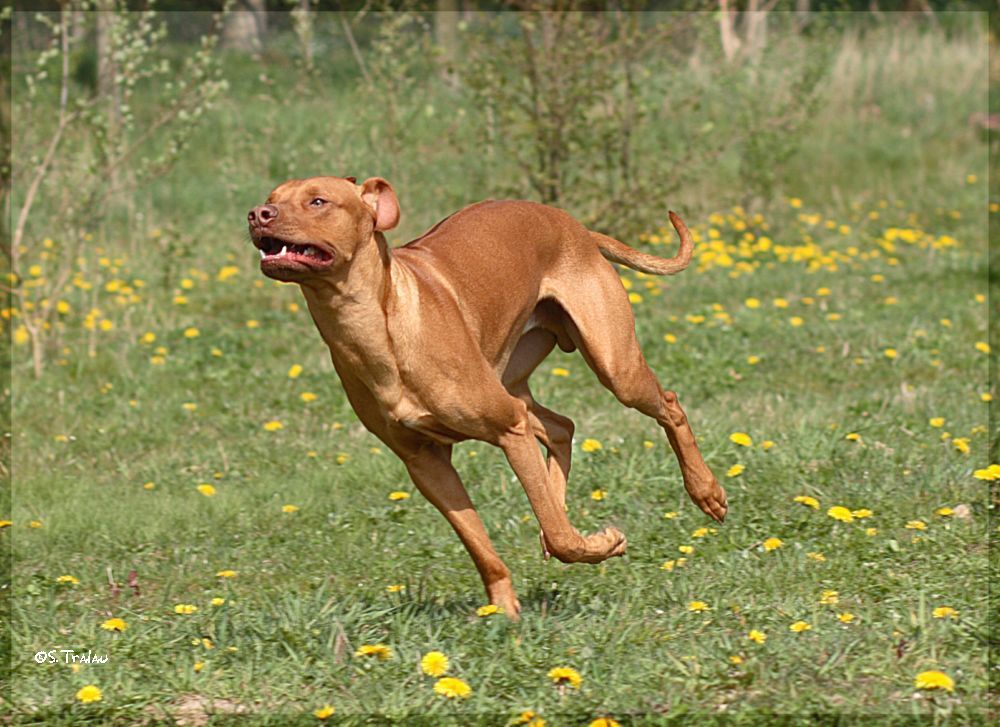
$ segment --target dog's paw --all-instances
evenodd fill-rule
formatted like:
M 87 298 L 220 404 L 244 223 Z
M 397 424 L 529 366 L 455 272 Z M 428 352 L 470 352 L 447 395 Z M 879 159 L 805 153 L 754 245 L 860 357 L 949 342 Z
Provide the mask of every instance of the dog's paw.
M 728 500 L 724 489 L 713 478 L 710 484 L 701 486 L 690 486 L 686 488 L 692 500 L 700 509 L 719 523 L 724 522 L 728 509 Z
M 509 619 L 513 621 L 519 621 L 520 617 L 521 607 L 509 578 L 494 582 L 488 588 L 488 595 L 491 604 L 498 606 Z

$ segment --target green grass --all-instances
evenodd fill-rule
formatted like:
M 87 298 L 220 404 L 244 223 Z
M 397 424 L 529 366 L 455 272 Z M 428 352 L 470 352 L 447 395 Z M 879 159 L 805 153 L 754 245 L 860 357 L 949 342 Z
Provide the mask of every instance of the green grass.
M 687 221 L 707 241 L 713 226 L 732 245 L 748 230 L 779 245 L 803 245 L 806 236 L 842 258 L 834 268 L 754 252 L 751 272 L 704 264 L 664 281 L 622 272 L 642 301 L 633 305 L 642 349 L 664 385 L 678 392 L 708 462 L 730 493 L 730 518 L 702 538 L 691 533 L 713 525 L 686 499 L 676 463 L 655 423 L 620 406 L 575 355 L 553 354 L 532 380 L 537 399 L 577 422 L 569 497 L 570 520 L 583 531 L 614 523 L 629 536 L 628 556 L 593 567 L 542 561 L 529 504 L 498 450 L 473 441 L 456 447 L 455 462 L 519 591 L 522 622 L 475 615 L 485 596 L 471 561 L 443 518 L 413 490 L 400 463 L 357 423 L 296 289 L 261 279 L 239 227 L 216 219 L 172 265 L 172 279 L 164 284 L 163 241 L 147 230 L 127 241 L 98 242 L 88 251 L 90 291 L 74 290 L 43 379 L 33 380 L 26 346 L 14 347 L 14 523 L 0 532 L 13 549 L 13 720 L 22 723 L 132 723 L 215 712 L 214 724 L 238 708 L 269 724 L 316 723 L 311 711 L 329 702 L 337 720 L 504 724 L 531 709 L 554 725 L 584 724 L 602 715 L 645 723 L 727 722 L 811 724 L 819 717 L 980 724 L 995 706 L 988 693 L 988 490 L 972 473 L 989 464 L 988 357 L 974 346 L 986 338 L 986 222 L 985 151 L 973 135 L 953 134 L 937 115 L 912 119 L 919 143 L 899 141 L 894 120 L 861 125 L 853 104 L 794 165 L 824 159 L 827 173 L 812 186 L 791 177 L 786 191 L 807 199 L 801 210 L 776 199 L 759 220 L 704 199 Z M 190 184 L 158 187 L 170 205 L 205 221 L 213 204 L 234 220 L 254 201 L 249 182 L 228 197 L 212 190 L 205 159 L 195 159 Z M 473 690 L 470 699 L 452 702 L 435 693 L 418 660 L 437 648 Z M 428 224 L 453 210 L 431 189 L 399 188 L 402 209 Z M 108 654 L 108 664 L 34 664 L 36 651 L 64 648 Z M 220 155 L 256 180 L 279 181 L 242 155 L 240 134 Z M 862 129 L 871 146 L 896 151 L 901 168 L 856 154 L 848 142 Z M 916 690 L 914 677 L 933 668 L 954 678 L 955 692 Z M 579 689 L 557 687 L 546 674 L 559 665 L 573 667 L 584 677 Z M 887 105 L 933 79 L 907 76 L 880 99 Z M 871 517 L 844 524 L 826 515 L 834 505 L 873 511 Z M 381 643 L 393 648 L 388 661 L 354 656 L 359 645 Z M 891 227 L 921 230 L 916 243 L 883 244 Z M 82 327 L 91 305 L 115 325 L 109 332 Z M 140 300 L 122 303 L 104 285 L 125 280 Z M 73 695 L 87 683 L 102 688 L 102 701 L 83 705 Z M 223 129 L 256 123 L 229 110 L 214 121 Z M 695 546 L 683 565 L 663 570 L 685 544 Z M 112 616 L 129 624 L 121 635 L 100 628 Z M 928 159 L 934 145 L 955 147 L 948 158 Z M 792 501 L 799 494 L 819 499 L 818 511 Z M 749 449 L 729 441 L 733 431 L 752 436 Z M 957 609 L 958 619 L 933 617 L 939 605 Z M 914 48 L 923 59 L 952 44 Z M 764 645 L 746 639 L 751 628 L 767 633 Z M 951 440 L 968 437 L 970 453 L 961 454 Z M 600 451 L 581 451 L 585 438 L 601 441 Z M 174 613 L 178 603 L 198 606 L 190 616 Z M 773 552 L 760 547 L 771 536 L 784 542 Z M 224 264 L 237 267 L 231 278 L 216 279 Z M 944 234 L 958 241 L 954 248 L 934 245 Z M 837 604 L 819 603 L 827 590 L 837 591 Z M 812 626 L 800 634 L 788 629 L 798 619 Z M 198 494 L 202 482 L 215 486 L 215 497 Z M 689 612 L 691 601 L 704 601 L 711 610 Z M 945 506 L 964 517 L 936 515 Z M 139 592 L 126 585 L 134 569 Z

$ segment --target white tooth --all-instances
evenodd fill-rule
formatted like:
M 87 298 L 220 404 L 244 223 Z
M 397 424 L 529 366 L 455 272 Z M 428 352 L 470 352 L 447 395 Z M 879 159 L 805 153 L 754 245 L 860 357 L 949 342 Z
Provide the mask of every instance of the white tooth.
M 316 251 L 312 246 L 307 246 L 304 251 L 304 255 L 312 257 L 315 257 Z
M 287 245 L 283 245 L 283 246 L 279 255 L 280 256 L 285 256 L 287 253 Z
M 264 259 L 266 256 L 266 254 L 263 249 L 258 249 L 260 254 L 261 259 Z

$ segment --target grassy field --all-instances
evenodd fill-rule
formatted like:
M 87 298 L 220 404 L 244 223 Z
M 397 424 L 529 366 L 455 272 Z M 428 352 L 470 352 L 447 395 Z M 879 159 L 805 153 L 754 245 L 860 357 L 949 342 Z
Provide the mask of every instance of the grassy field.
M 339 140 L 325 138 L 277 171 L 247 153 L 256 130 L 274 140 L 323 104 L 351 124 L 335 101 L 364 93 L 354 87 L 302 100 L 279 127 L 277 111 L 255 108 L 238 93 L 266 71 L 281 82 L 290 68 L 231 64 L 233 94 L 192 146 L 198 154 L 138 198 L 148 214 L 125 228 L 93 230 L 59 321 L 63 345 L 36 381 L 26 344 L 14 346 L 14 492 L 11 514 L 0 536 L 13 551 L 12 721 L 19 723 L 99 724 L 148 722 L 310 724 L 332 706 L 331 722 L 584 725 L 603 716 L 627 723 L 812 723 L 841 716 L 887 723 L 982 724 L 997 705 L 988 690 L 989 598 L 990 476 L 987 222 L 1000 208 L 988 194 L 986 148 L 964 119 L 985 105 L 985 45 L 977 34 L 916 33 L 911 37 L 846 38 L 823 89 L 828 96 L 807 146 L 790 163 L 778 197 L 753 209 L 739 208 L 740 190 L 699 185 L 668 201 L 636 245 L 669 256 L 676 242 L 666 228 L 666 204 L 682 212 L 699 239 L 690 269 L 665 281 L 622 270 L 645 355 L 665 386 L 677 390 L 707 460 L 729 493 L 730 518 L 717 528 L 687 500 L 674 458 L 655 423 L 621 407 L 575 355 L 554 354 L 532 379 L 537 399 L 577 422 L 568 510 L 581 531 L 614 523 L 630 538 L 627 556 L 595 567 L 543 561 L 527 500 L 499 451 L 473 441 L 456 447 L 455 462 L 520 592 L 522 621 L 476 613 L 485 603 L 478 575 L 446 522 L 411 486 L 400 463 L 357 423 L 297 290 L 262 278 L 242 228 L 245 211 L 283 177 L 318 172 L 380 174 L 354 149 L 324 168 L 314 160 Z M 453 174 L 443 185 L 398 187 L 405 223 L 399 242 L 487 189 L 467 188 Z M 436 692 L 420 661 L 431 650 L 448 656 L 447 675 L 465 681 L 472 694 L 451 699 Z M 29 239 L 39 278 L 55 265 L 60 247 L 38 222 Z M 62 649 L 108 656 L 106 664 L 67 665 Z M 442 128 L 425 120 L 420 149 L 430 149 Z M 448 164 L 476 178 L 475 159 L 455 157 Z M 575 669 L 580 683 L 555 682 L 551 669 Z M 936 689 L 917 678 L 928 671 L 947 675 Z M 423 163 L 417 153 L 402 162 L 413 179 Z M 219 164 L 239 173 L 218 185 Z M 56 663 L 35 663 L 35 653 L 51 651 Z

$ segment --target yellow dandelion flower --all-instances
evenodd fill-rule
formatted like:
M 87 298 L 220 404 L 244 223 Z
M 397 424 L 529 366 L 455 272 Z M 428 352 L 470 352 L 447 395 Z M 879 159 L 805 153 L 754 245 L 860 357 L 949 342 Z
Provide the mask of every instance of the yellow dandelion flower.
M 297 512 L 300 508 L 293 504 L 286 504 L 281 507 L 283 513 L 289 513 L 289 514 Z
M 813 509 L 819 509 L 820 505 L 819 501 L 815 498 L 807 495 L 801 495 L 794 498 L 794 502 L 804 505 Z
M 986 342 L 980 341 L 975 343 L 975 348 L 982 353 L 990 353 L 990 345 Z
M 228 569 L 219 571 L 215 575 L 220 578 L 233 578 L 238 575 L 237 571 Z
M 317 399 L 317 394 L 310 392 L 304 392 L 300 394 L 300 398 L 304 403 L 309 403 Z
M 970 450 L 969 439 L 962 437 L 957 437 L 952 440 L 952 444 L 957 451 L 963 454 L 967 454 Z
M 744 465 L 740 464 L 736 464 L 727 469 L 726 475 L 731 478 L 736 477 L 742 474 L 745 469 Z
M 605 499 L 607 495 L 606 491 L 602 489 L 594 489 L 591 494 L 591 499 L 597 501 L 601 501 Z
M 936 509 L 934 514 L 943 517 L 950 517 L 954 515 L 954 510 L 951 508 L 946 506 Z
M 782 540 L 776 537 L 770 537 L 763 541 L 763 546 L 766 551 L 772 551 L 781 548 L 784 544 Z
M 267 422 L 262 425 L 265 430 L 271 432 L 277 431 L 283 429 L 283 425 L 280 421 L 276 420 L 272 420 Z
M 449 659 L 445 654 L 439 651 L 431 651 L 424 655 L 421 660 L 421 668 L 424 674 L 434 677 L 438 677 L 442 676 L 447 672 L 449 665 Z
M 980 469 L 974 471 L 973 476 L 977 479 L 988 481 L 992 481 L 1000 478 L 1000 465 L 996 464 L 991 464 L 988 468 Z
M 932 427 L 939 428 L 944 426 L 946 420 L 942 417 L 933 417 L 928 420 L 929 425 Z
M 687 608 L 688 612 L 701 612 L 710 610 L 710 606 L 705 602 L 699 600 L 695 600 L 688 603 Z
M 770 440 L 765 440 L 761 443 L 761 447 L 764 451 L 768 451 L 777 445 L 774 441 Z
M 855 619 L 855 615 L 848 612 L 844 612 L 837 615 L 838 621 L 845 624 L 851 624 Z
M 954 680 L 941 671 L 933 670 L 929 670 L 920 673 L 915 677 L 914 684 L 916 688 L 927 690 L 942 689 L 950 692 L 954 691 Z
M 449 699 L 460 698 L 466 698 L 473 692 L 467 683 L 460 679 L 452 677 L 445 677 L 440 679 L 434 684 L 434 692 Z
M 743 657 L 738 655 L 730 655 L 729 658 L 730 663 L 736 666 L 741 665 L 744 661 Z
M 216 488 L 210 484 L 203 483 L 196 486 L 197 491 L 204 496 L 209 497 L 213 497 L 216 493 Z
M 793 316 L 789 318 L 789 323 L 794 327 L 799 327 L 803 325 L 805 321 L 801 317 L 797 316 Z
M 190 615 L 194 613 L 198 610 L 197 606 L 190 604 L 177 604 L 174 608 L 174 612 L 179 615 Z
M 826 560 L 825 555 L 820 552 L 809 552 L 806 554 L 808 559 L 818 562 L 825 562 Z
M 749 447 L 753 444 L 752 438 L 748 434 L 741 432 L 735 432 L 729 435 L 730 441 L 740 446 Z
M 980 394 L 980 400 L 985 403 L 988 403 L 992 401 L 992 396 L 989 392 L 984 392 Z
M 663 514 L 663 518 L 669 520 L 677 518 L 679 513 L 675 511 L 668 511 Z
M 664 341 L 670 344 L 676 344 L 677 339 L 676 335 L 668 333 L 663 336 Z
M 602 717 L 592 720 L 588 725 L 588 727 L 621 727 L 619 722 L 609 717 Z
M 661 565 L 661 569 L 669 572 L 673 570 L 676 565 L 676 561 L 672 559 L 666 561 Z
M 759 356 L 755 355 L 748 355 L 746 359 L 748 365 L 754 365 L 758 364 L 761 360 Z
M 293 379 L 298 378 L 301 374 L 303 370 L 302 366 L 298 364 L 293 364 L 289 369 L 287 373 L 288 377 Z
M 766 642 L 767 636 L 764 632 L 754 629 L 748 632 L 747 638 L 752 641 L 758 644 L 762 644 Z
M 89 684 L 77 691 L 75 696 L 77 700 L 83 703 L 90 703 L 100 701 L 102 700 L 102 691 L 95 685 Z
M 485 617 L 504 612 L 501 608 L 493 604 L 489 604 L 477 608 L 476 613 L 478 617 Z
M 260 324 L 256 319 L 250 319 L 245 322 L 245 327 L 252 329 L 258 328 Z
M 940 606 L 933 609 L 932 614 L 933 617 L 939 619 L 948 618 L 957 619 L 960 613 L 955 609 L 949 606 Z
M 845 439 L 849 441 L 853 441 L 860 442 L 862 438 L 860 434 L 855 432 L 851 432 L 845 435 Z
M 221 597 L 215 597 L 210 600 L 210 605 L 214 607 L 220 607 L 226 603 L 226 599 Z
M 345 453 L 339 453 L 335 459 L 336 464 L 341 465 L 345 463 L 349 460 L 349 456 Z M 396 499 L 402 499 L 401 497 Z
M 643 440 L 643 447 L 648 450 L 648 449 L 652 449 L 656 446 L 655 445 L 652 441 L 647 440 Z
M 38 520 L 33 520 L 29 522 L 28 527 L 34 529 L 38 529 L 43 527 L 43 523 Z
M 602 443 L 596 439 L 588 438 L 583 441 L 581 445 L 581 449 L 585 452 L 591 453 L 602 449 L 603 447 Z
M 870 528 L 866 528 L 865 532 L 866 536 L 873 537 L 877 535 L 878 533 L 878 529 L 873 527 L 868 527 Z
M 185 329 L 183 333 L 184 337 L 191 339 L 198 337 L 200 333 L 199 329 L 195 327 L 190 327 Z
M 117 617 L 106 620 L 101 624 L 101 628 L 109 631 L 124 632 L 128 627 L 127 623 L 122 619 Z
M 911 520 L 906 523 L 905 528 L 908 529 L 921 530 L 926 530 L 927 526 L 926 523 L 921 520 Z
M 694 547 L 689 545 L 682 545 L 678 547 L 678 551 L 686 555 L 690 554 L 694 552 Z
M 390 659 L 394 656 L 391 647 L 382 644 L 366 644 L 359 647 L 355 653 L 355 657 L 376 657 L 383 662 Z
M 756 309 L 760 307 L 761 303 L 759 299 L 753 297 L 749 297 L 744 301 L 745 307 L 752 309 Z
M 399 501 L 407 499 L 410 497 L 410 493 L 403 491 L 394 491 L 389 493 L 388 498 L 392 501 Z
M 71 575 L 61 575 L 55 580 L 59 583 L 66 583 L 72 585 L 79 584 L 80 581 L 75 577 Z
M 223 282 L 239 273 L 239 268 L 235 266 L 230 265 L 228 266 L 224 266 L 217 272 L 217 281 Z
M 551 370 L 551 374 L 554 376 L 563 377 L 567 377 L 570 375 L 570 371 L 568 369 L 560 367 L 556 367 Z
M 833 590 L 823 590 L 820 598 L 819 603 L 823 605 L 836 605 L 839 601 L 839 595 L 837 591 Z
M 852 522 L 854 518 L 851 512 L 848 508 L 841 506 L 834 506 L 827 510 L 827 515 L 837 520 L 843 522 Z
M 391 584 L 386 586 L 386 591 L 389 593 L 398 593 L 404 591 L 407 587 L 403 584 Z
M 326 720 L 335 713 L 335 708 L 329 704 L 325 704 L 313 711 L 313 716 L 320 720 Z
M 790 630 L 796 633 L 800 633 L 806 631 L 811 630 L 812 626 L 808 623 L 800 620 L 793 623 L 789 626 L 789 630 Z
M 851 512 L 852 516 L 856 519 L 862 519 L 870 517 L 874 514 L 870 509 L 864 508 L 859 509 Z
M 568 667 L 558 667 L 551 669 L 548 673 L 548 677 L 554 682 L 558 684 L 568 684 L 573 688 L 578 689 L 582 682 L 582 676 L 575 669 Z

